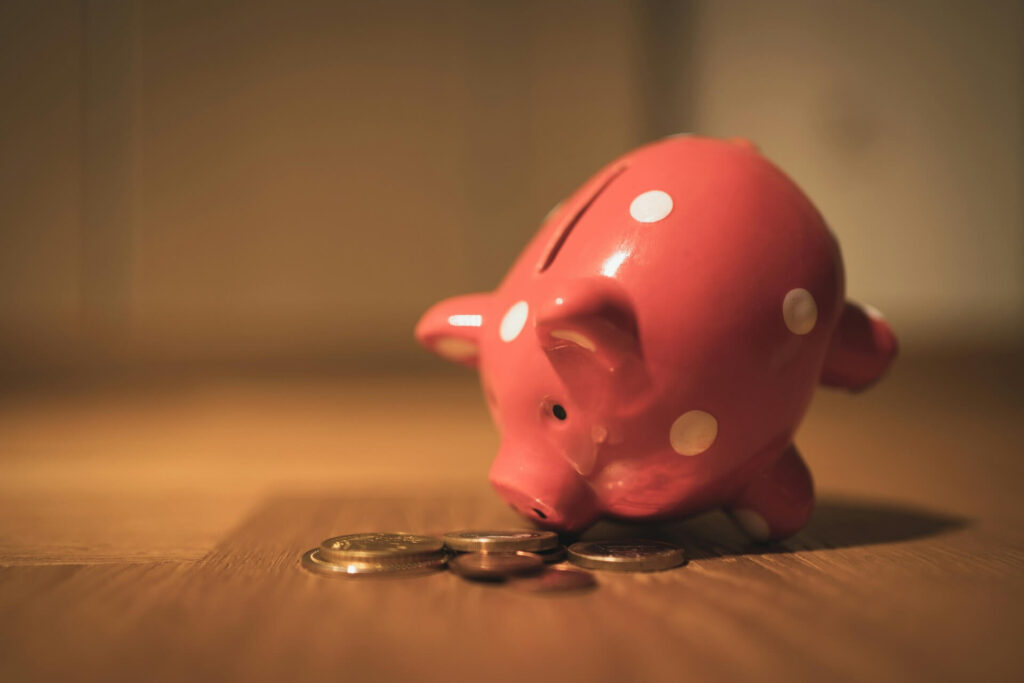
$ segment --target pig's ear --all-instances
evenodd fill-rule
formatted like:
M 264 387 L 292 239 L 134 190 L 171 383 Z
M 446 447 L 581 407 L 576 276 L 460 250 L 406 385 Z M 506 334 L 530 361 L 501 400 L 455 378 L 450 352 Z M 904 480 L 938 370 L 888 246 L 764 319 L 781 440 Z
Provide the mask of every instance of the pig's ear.
M 898 344 L 894 332 L 880 312 L 870 307 L 847 301 L 836 327 L 824 362 L 821 383 L 827 386 L 843 388 L 856 392 L 865 389 L 881 378 L 897 354 Z
M 483 322 L 488 313 L 490 294 L 471 294 L 446 299 L 434 305 L 422 316 L 415 329 L 415 338 L 426 348 L 451 361 L 475 368 L 478 364 L 479 344 Z
M 628 295 L 613 279 L 601 277 L 571 281 L 553 297 L 541 304 L 536 315 L 536 332 L 539 342 L 557 371 L 571 388 L 584 392 L 595 390 L 611 381 L 624 388 L 624 384 L 634 387 L 642 374 L 643 366 L 635 309 Z

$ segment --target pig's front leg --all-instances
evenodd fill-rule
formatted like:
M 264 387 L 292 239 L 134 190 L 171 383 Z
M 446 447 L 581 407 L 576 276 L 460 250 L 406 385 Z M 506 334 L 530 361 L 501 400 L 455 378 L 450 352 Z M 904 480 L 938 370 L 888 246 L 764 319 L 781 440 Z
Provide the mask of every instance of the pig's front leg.
M 785 538 L 799 531 L 809 519 L 814 503 L 813 484 L 808 470 L 796 447 L 791 444 L 775 463 L 752 480 L 726 508 L 727 511 L 744 531 L 754 540 L 765 541 Z

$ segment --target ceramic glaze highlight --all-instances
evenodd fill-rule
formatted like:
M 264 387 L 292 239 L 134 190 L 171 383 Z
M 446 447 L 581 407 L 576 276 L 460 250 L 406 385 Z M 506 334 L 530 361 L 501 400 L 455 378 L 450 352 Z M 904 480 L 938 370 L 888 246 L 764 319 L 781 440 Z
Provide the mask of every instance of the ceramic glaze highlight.
M 455 297 L 436 304 L 421 319 L 415 331 L 420 343 L 453 361 L 479 369 L 487 401 L 503 440 L 489 477 L 501 496 L 523 515 L 544 527 L 578 532 L 602 516 L 642 520 L 683 516 L 724 506 L 751 536 L 760 540 L 788 536 L 803 527 L 814 505 L 811 478 L 791 440 L 818 383 L 859 391 L 880 377 L 896 353 L 896 339 L 884 319 L 844 299 L 844 278 L 838 245 L 817 211 L 795 184 L 747 143 L 676 136 L 641 148 L 611 163 L 555 209 L 494 292 Z

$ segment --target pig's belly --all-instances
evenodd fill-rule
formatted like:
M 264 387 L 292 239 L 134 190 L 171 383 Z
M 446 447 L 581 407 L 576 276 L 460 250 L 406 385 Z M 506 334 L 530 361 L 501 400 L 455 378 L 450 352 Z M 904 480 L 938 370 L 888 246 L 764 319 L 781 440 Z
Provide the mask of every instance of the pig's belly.
M 692 515 L 727 504 L 753 477 L 782 453 L 784 446 L 774 446 L 754 454 L 739 455 L 733 458 L 721 457 L 703 467 L 681 460 L 679 454 L 661 455 L 613 462 L 604 468 L 590 483 L 604 515 L 630 519 L 660 519 Z M 738 463 L 730 466 L 726 462 Z

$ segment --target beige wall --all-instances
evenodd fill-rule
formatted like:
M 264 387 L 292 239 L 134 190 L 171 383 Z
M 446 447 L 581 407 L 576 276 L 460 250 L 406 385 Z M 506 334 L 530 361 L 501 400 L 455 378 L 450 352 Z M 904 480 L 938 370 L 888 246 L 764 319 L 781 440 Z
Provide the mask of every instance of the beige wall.
M 714 135 L 749 137 L 793 176 L 812 197 L 838 235 L 846 258 L 849 295 L 870 302 L 885 311 L 910 345 L 1004 342 L 1019 338 L 1024 321 L 1024 25 L 1024 2 L 845 2 L 732 0 L 702 3 L 694 20 L 698 43 L 692 93 L 695 128 Z
M 440 296 L 493 286 L 550 206 L 596 167 L 640 141 L 633 55 L 638 28 L 629 7 L 617 3 L 487 4 L 468 2 L 121 2 L 104 1 L 7 5 L 1 47 L 5 183 L 0 189 L 4 246 L 0 266 L 7 285 L 0 292 L 4 366 L 73 364 L 83 359 L 230 360 L 307 357 L 359 361 L 368 354 L 420 356 L 410 337 L 418 313 Z
M 341 364 L 433 362 L 412 345 L 410 330 L 421 310 L 442 295 L 492 287 L 548 209 L 602 163 L 646 139 L 682 130 L 752 138 L 804 186 L 840 235 L 846 254 L 851 292 L 887 310 L 903 335 L 921 347 L 957 339 L 1001 344 L 1018 334 L 1024 314 L 1024 221 L 1022 211 L 1021 3 L 884 5 L 856 3 L 474 2 L 140 2 L 95 1 L 0 4 L 0 368 L 8 372 L 116 362 L 327 360 Z

